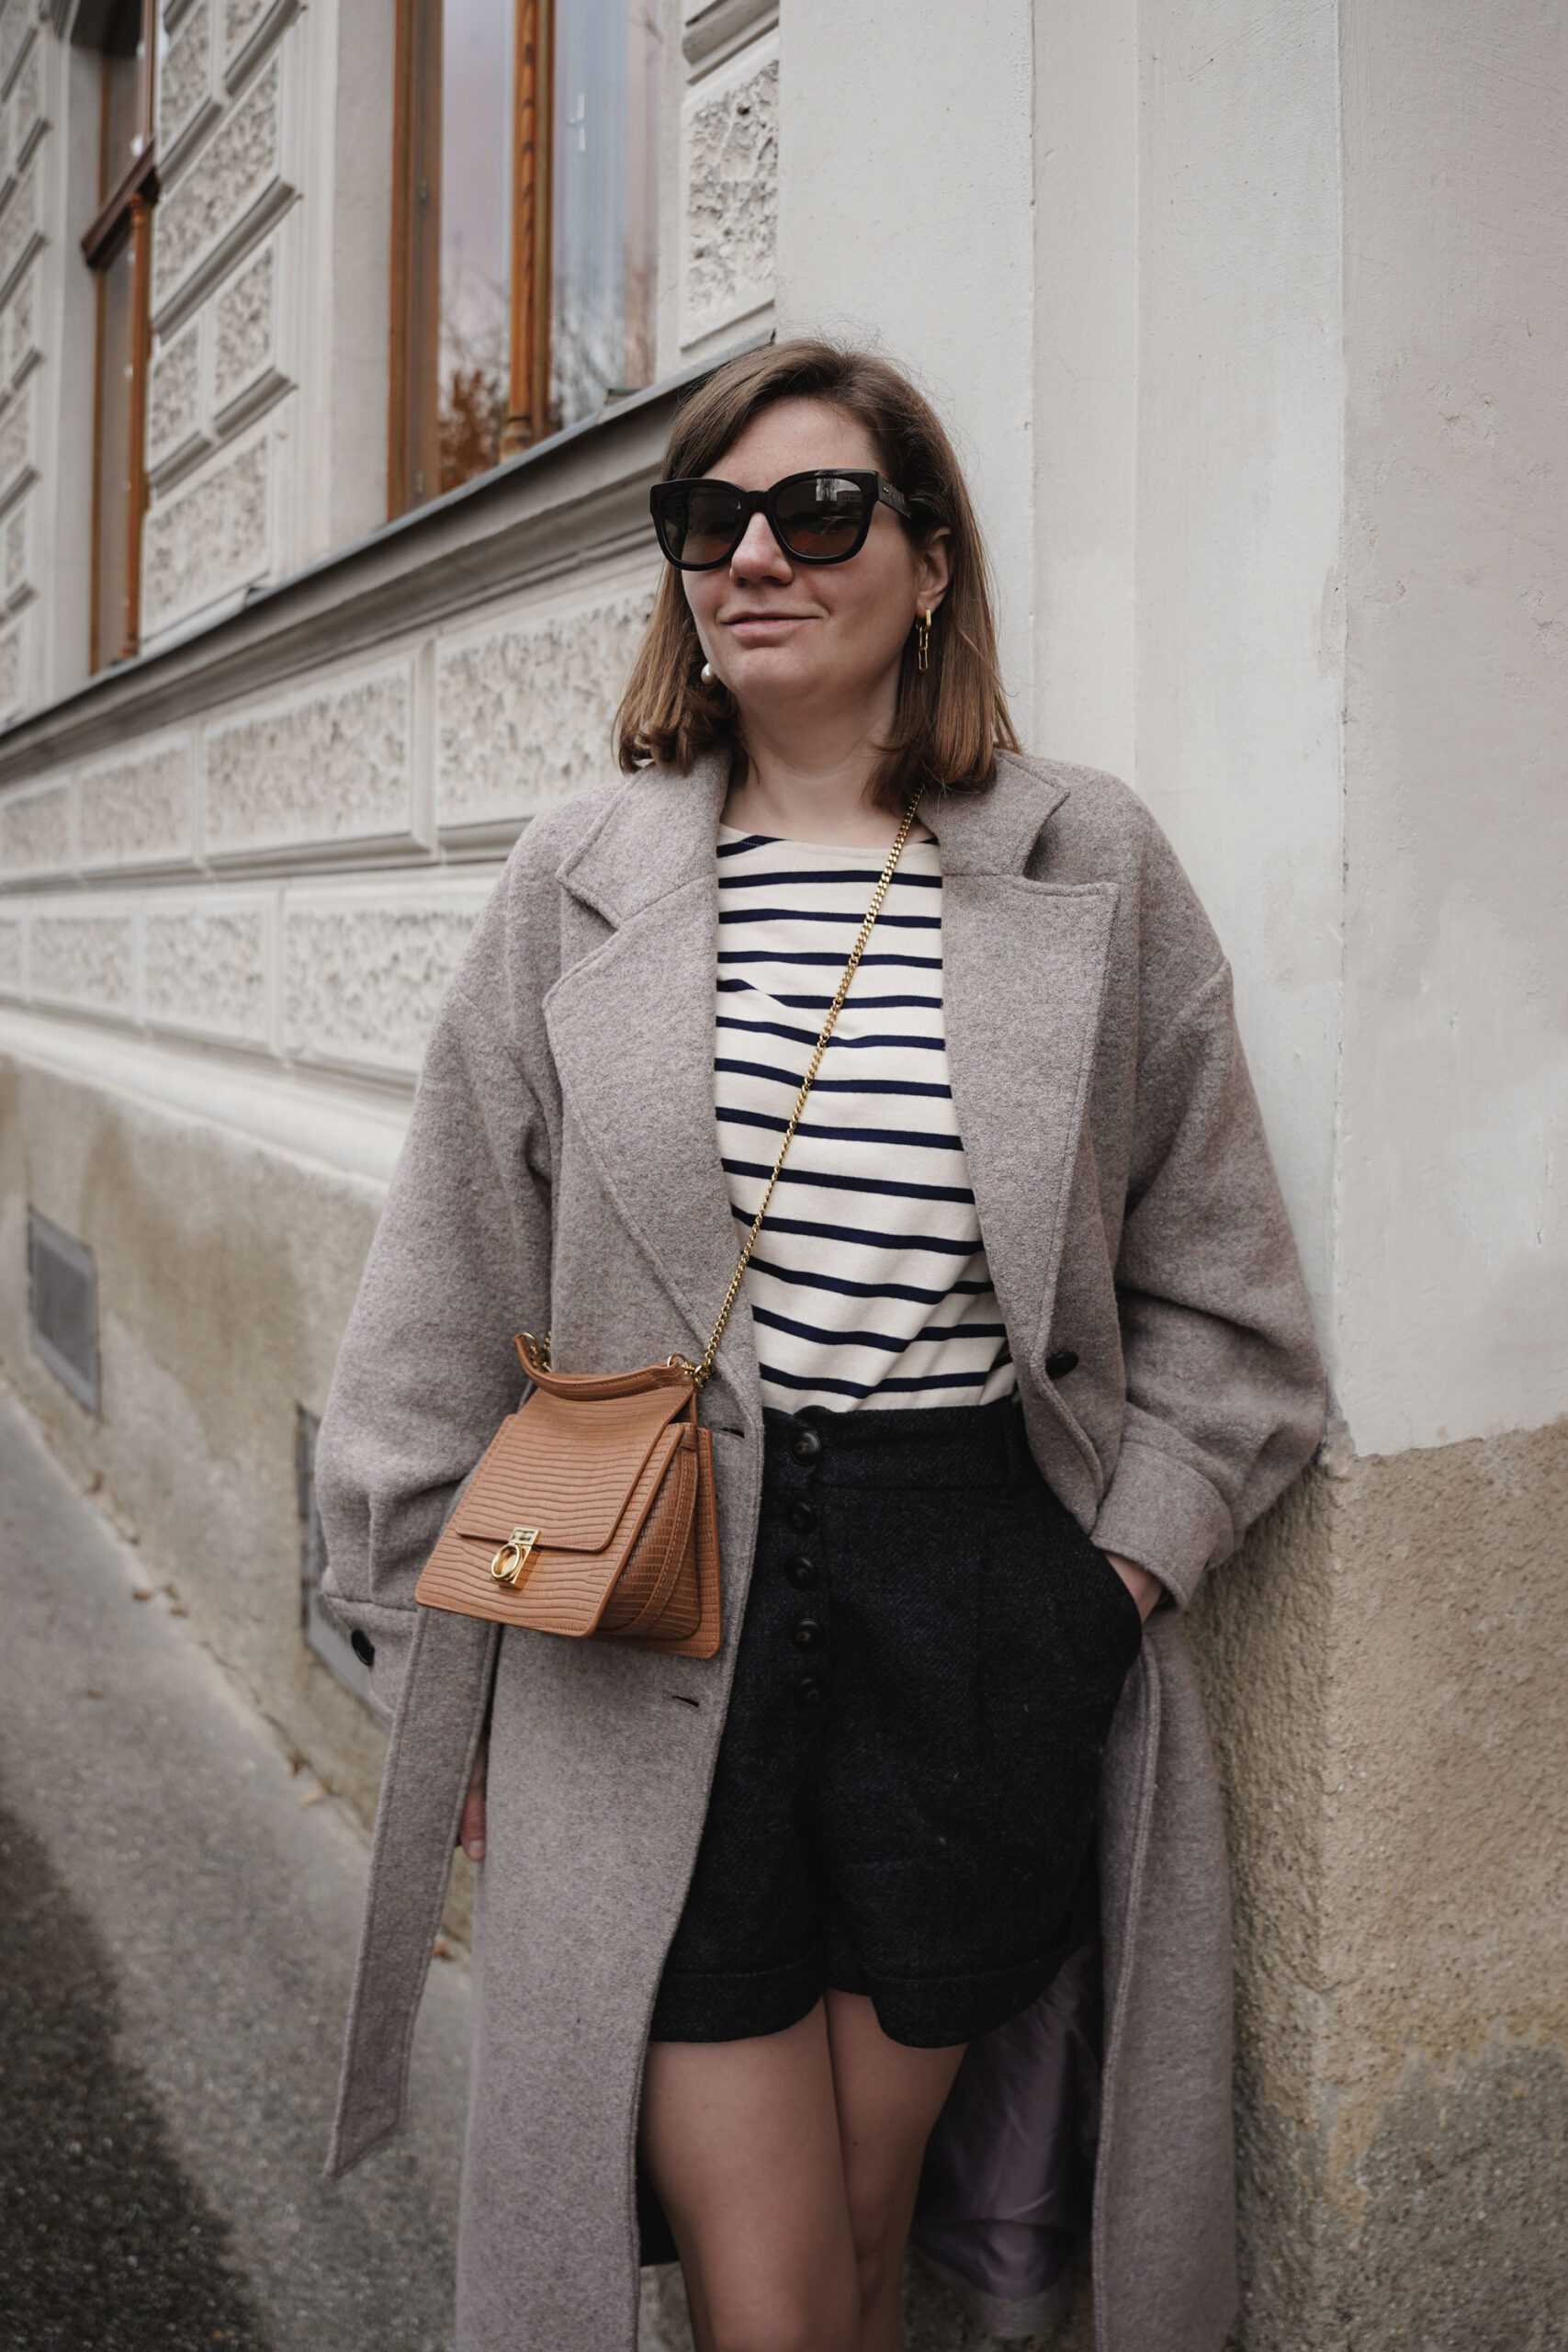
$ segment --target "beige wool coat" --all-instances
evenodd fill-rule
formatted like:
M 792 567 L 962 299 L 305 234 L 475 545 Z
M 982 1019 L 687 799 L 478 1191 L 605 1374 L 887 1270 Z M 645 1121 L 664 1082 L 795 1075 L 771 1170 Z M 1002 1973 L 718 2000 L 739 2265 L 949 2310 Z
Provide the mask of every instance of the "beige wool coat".
M 720 764 L 614 781 L 532 820 L 469 941 L 434 1029 L 408 1136 L 339 1359 L 316 1459 L 333 1607 L 375 1644 L 374 1682 L 394 1712 L 331 2167 L 346 2168 L 400 2122 L 410 2047 L 471 1760 L 491 1704 L 488 1846 L 477 1909 L 477 2043 L 459 2228 L 459 2352 L 633 2352 L 637 2293 L 634 2140 L 648 2021 L 701 1833 L 749 1578 L 759 1506 L 762 1419 L 752 1326 L 738 1309 L 701 1404 L 715 1438 L 726 1629 L 711 1663 L 508 1630 L 415 1607 L 414 1579 L 468 1474 L 522 1386 L 512 1333 L 552 1328 L 558 1366 L 603 1371 L 702 1351 L 737 1256 L 711 1093 Z M 1039 1467 L 1095 1542 L 1148 1565 L 1169 1589 L 1124 1688 L 1106 1761 L 1100 1813 L 1108 2047 L 1093 2235 L 1100 2352 L 1220 2352 L 1235 2307 L 1229 1911 L 1219 1796 L 1179 1615 L 1200 1579 L 1306 1462 L 1322 1430 L 1324 1386 L 1297 1260 L 1233 1019 L 1228 968 L 1191 888 L 1145 808 L 1113 777 L 1010 755 L 987 794 L 928 796 L 921 810 L 941 848 L 949 1071 L 980 1221 Z M 1077 1367 L 1055 1383 L 1043 1367 L 1070 1350 Z

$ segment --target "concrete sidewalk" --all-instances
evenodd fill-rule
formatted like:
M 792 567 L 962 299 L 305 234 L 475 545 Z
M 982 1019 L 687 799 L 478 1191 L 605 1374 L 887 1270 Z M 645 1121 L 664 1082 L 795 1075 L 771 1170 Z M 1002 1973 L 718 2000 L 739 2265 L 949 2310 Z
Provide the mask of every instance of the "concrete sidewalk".
M 21 2148 L 22 2199 L 8 2180 L 0 2253 L 0 2344 L 124 2352 L 225 2342 L 286 2352 L 433 2352 L 450 2344 L 457 2178 L 466 2090 L 469 1979 L 461 1962 L 436 1962 L 415 2042 L 410 2130 L 340 2184 L 320 2178 L 367 1861 L 363 1837 L 304 1771 L 161 1595 L 138 1602 L 141 1564 L 62 1474 L 11 1397 L 0 1393 L 0 1800 L 6 1915 L 0 1924 L 10 2140 Z M 50 2276 L 47 2299 L 28 2284 L 29 2231 Z
M 11 1395 L 0 1392 L 0 2352 L 193 2352 L 219 2342 L 241 2352 L 442 2352 L 450 2346 L 457 2180 L 466 2094 L 470 1976 L 461 1958 L 434 1962 L 415 2039 L 408 2130 L 338 2184 L 321 2179 L 368 1858 L 362 1832 L 305 1771 L 162 1592 L 148 1595 L 142 1561 L 70 1481 Z M 939 2289 L 911 2280 L 905 2315 L 908 2352 L 991 2352 Z M 680 2274 L 645 2270 L 638 2352 L 691 2352 Z

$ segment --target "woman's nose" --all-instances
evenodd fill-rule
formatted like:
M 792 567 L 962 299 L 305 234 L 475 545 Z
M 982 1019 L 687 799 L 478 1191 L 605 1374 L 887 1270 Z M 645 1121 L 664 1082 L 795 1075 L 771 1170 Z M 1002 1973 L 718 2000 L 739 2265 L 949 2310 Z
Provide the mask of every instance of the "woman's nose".
M 763 514 L 756 514 L 751 516 L 745 533 L 730 561 L 731 572 L 739 579 L 768 578 L 788 580 L 793 576 L 791 566 Z

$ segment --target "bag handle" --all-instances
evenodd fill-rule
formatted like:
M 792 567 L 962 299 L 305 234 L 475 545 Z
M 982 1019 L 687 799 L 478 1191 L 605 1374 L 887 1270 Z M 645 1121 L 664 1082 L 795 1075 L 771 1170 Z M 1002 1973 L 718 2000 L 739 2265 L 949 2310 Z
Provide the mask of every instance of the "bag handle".
M 700 1362 L 694 1365 L 679 1355 L 670 1358 L 671 1364 L 688 1373 L 699 1391 L 707 1381 L 798 1124 L 853 978 L 884 903 L 913 824 L 920 796 L 917 793 L 909 801 L 822 1026 L 761 1204 L 748 1233 L 709 1341 Z

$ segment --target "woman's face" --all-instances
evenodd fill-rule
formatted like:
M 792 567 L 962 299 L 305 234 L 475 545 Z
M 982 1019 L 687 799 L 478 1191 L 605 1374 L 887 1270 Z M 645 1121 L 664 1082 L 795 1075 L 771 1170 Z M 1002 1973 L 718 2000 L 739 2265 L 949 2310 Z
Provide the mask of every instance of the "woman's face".
M 939 605 L 948 580 L 947 533 L 939 532 L 926 548 L 918 548 L 891 508 L 878 501 L 864 547 L 846 562 L 826 566 L 797 563 L 784 553 L 763 514 L 752 515 L 744 538 L 728 563 L 711 571 L 682 573 L 684 589 L 706 660 L 742 707 L 759 715 L 840 711 L 851 724 L 876 726 L 890 716 L 901 652 L 919 609 Z M 748 490 L 764 490 L 787 475 L 821 469 L 886 470 L 863 426 L 843 412 L 818 401 L 794 400 L 774 404 L 758 416 L 707 472 Z

